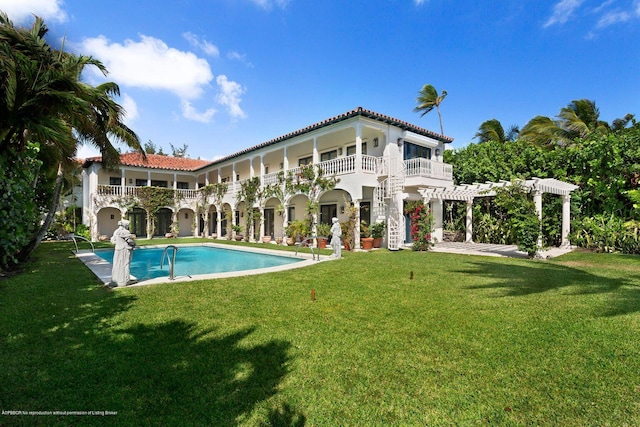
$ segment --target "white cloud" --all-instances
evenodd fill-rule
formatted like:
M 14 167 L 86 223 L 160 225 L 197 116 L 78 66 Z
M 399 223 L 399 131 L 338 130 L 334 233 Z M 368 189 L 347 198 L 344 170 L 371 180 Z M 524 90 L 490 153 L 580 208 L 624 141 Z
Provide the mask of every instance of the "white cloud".
M 428 0 L 414 0 L 414 3 L 418 6 L 420 6 L 426 2 Z
M 597 24 L 597 28 L 602 28 L 619 23 L 626 22 L 631 19 L 631 14 L 625 11 L 616 10 L 618 11 L 610 11 L 606 13 L 599 19 Z
M 127 126 L 131 127 L 132 124 L 138 119 L 139 115 L 137 105 L 135 101 L 132 97 L 125 93 L 122 96 L 122 100 L 120 104 L 125 111 L 125 115 L 124 122 Z
M 561 0 L 554 6 L 552 15 L 548 19 L 543 26 L 546 28 L 553 25 L 558 24 L 563 24 L 567 22 L 578 8 L 580 7 L 584 0 Z
M 190 32 L 185 32 L 187 33 L 183 33 L 183 37 L 193 46 L 198 48 L 208 55 L 215 57 L 219 57 L 219 51 L 218 47 L 211 43 L 205 40 L 200 40 L 198 36 Z
M 186 52 L 171 48 L 161 40 L 141 34 L 140 41 L 126 40 L 123 44 L 113 43 L 103 36 L 83 40 L 80 47 L 81 52 L 91 55 L 103 62 L 109 71 L 109 79 L 121 85 L 144 88 L 167 90 L 177 95 L 182 99 L 193 99 L 199 97 L 213 79 L 213 75 L 207 61 L 198 57 L 191 52 Z
M 254 3 L 262 8 L 267 10 L 271 9 L 274 5 L 280 8 L 284 9 L 287 5 L 289 2 L 289 0 L 250 0 Z
M 190 120 L 199 122 L 206 123 L 210 122 L 213 116 L 217 112 L 214 108 L 210 108 L 205 111 L 201 113 L 196 111 L 196 110 L 188 100 L 183 99 L 181 103 L 183 117 Z
M 246 113 L 240 108 L 241 96 L 247 91 L 241 85 L 236 82 L 228 80 L 228 78 L 224 75 L 219 75 L 216 80 L 220 91 L 217 97 L 218 102 L 222 105 L 226 106 L 230 115 L 234 118 L 246 118 Z
M 246 59 L 246 55 L 245 54 L 241 54 L 235 51 L 231 51 L 227 53 L 227 57 L 228 59 L 238 61 L 250 68 L 254 68 L 254 65 Z
M 66 13 L 62 8 L 63 4 L 63 0 L 0 0 L 0 10 L 4 11 L 15 24 L 23 24 L 32 22 L 35 14 L 46 21 L 52 21 L 65 22 L 68 18 Z

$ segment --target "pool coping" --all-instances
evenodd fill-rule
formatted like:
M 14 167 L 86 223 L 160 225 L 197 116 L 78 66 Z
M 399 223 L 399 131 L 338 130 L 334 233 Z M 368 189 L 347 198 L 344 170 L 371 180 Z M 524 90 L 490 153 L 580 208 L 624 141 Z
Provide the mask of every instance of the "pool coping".
M 236 277 L 263 274 L 282 271 L 304 267 L 333 259 L 330 255 L 316 255 L 316 260 L 311 253 L 300 253 L 295 254 L 290 252 L 270 249 L 220 244 L 209 242 L 193 243 L 175 244 L 176 247 L 194 247 L 201 246 L 273 255 L 298 259 L 303 261 L 283 265 L 250 270 L 242 270 L 229 272 L 201 274 L 186 276 L 178 276 L 171 280 L 168 276 L 136 282 L 126 286 L 128 288 L 164 283 L 173 283 L 200 280 L 205 280 Z M 105 286 L 111 286 L 112 264 L 99 257 L 89 249 L 79 251 L 74 255 L 84 263 Z M 145 245 L 144 248 L 163 248 L 170 245 Z M 132 275 L 132 282 L 137 279 Z

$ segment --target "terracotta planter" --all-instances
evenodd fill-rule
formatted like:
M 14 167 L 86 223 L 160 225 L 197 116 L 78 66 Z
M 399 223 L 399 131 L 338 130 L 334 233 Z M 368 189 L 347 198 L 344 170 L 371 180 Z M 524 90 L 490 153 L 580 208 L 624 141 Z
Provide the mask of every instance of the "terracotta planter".
M 373 247 L 373 238 L 369 237 L 370 238 L 361 238 L 360 241 L 361 249 L 366 250 L 371 250 Z
M 271 236 L 263 236 L 262 238 L 262 242 L 265 243 L 270 243 L 271 241 Z
M 378 237 L 380 238 L 373 238 L 373 248 L 380 248 L 382 243 L 382 237 Z
M 327 239 L 325 238 L 317 238 L 317 242 L 318 248 L 322 248 L 320 249 L 326 248 L 327 244 Z
M 351 251 L 351 248 L 348 240 L 347 239 L 343 239 L 343 245 L 345 250 L 347 251 Z

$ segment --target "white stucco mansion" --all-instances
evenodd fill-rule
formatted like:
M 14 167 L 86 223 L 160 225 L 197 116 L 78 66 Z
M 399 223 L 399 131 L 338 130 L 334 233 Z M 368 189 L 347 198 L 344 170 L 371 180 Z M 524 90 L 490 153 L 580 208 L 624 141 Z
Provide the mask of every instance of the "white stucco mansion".
M 146 234 L 145 212 L 137 208 L 126 211 L 121 202 L 123 196 L 135 196 L 140 186 L 166 187 L 182 194 L 177 206 L 167 206 L 159 211 L 156 217 L 154 234 L 163 235 L 170 230 L 171 224 L 178 224 L 178 236 L 226 236 L 228 219 L 234 224 L 243 224 L 248 207 L 238 197 L 241 183 L 258 176 L 262 186 L 276 183 L 279 171 L 297 173 L 303 165 L 319 165 L 327 176 L 334 176 L 339 179 L 335 189 L 316 195 L 320 207 L 318 222 L 329 223 L 334 216 L 346 222 L 347 203 L 352 204 L 360 215 L 360 219 L 368 222 L 383 221 L 387 224 L 385 244 L 389 249 L 399 249 L 409 237 L 403 212 L 406 201 L 421 200 L 430 203 L 436 222 L 434 238 L 442 240 L 442 200 L 472 200 L 479 193 L 453 184 L 452 166 L 442 162 L 442 154 L 451 138 L 391 117 L 359 107 L 355 109 L 282 136 L 234 153 L 214 162 L 148 154 L 146 161 L 137 153 L 122 154 L 120 169 L 115 172 L 104 170 L 100 156 L 84 160 L 82 176 L 82 197 L 83 223 L 90 228 L 92 239 L 96 240 L 102 235 L 111 236 L 121 218 L 130 218 L 132 231 L 142 237 Z M 258 236 L 283 237 L 286 223 L 304 217 L 308 194 L 290 194 L 283 201 L 273 196 L 252 207 L 260 210 L 261 220 L 256 226 Z M 215 183 L 227 183 L 227 190 L 222 199 L 205 207 L 198 207 L 197 189 Z M 569 194 L 573 186 L 567 187 L 554 180 L 545 180 L 548 190 L 564 196 L 567 208 Z M 466 240 L 471 240 L 469 218 Z

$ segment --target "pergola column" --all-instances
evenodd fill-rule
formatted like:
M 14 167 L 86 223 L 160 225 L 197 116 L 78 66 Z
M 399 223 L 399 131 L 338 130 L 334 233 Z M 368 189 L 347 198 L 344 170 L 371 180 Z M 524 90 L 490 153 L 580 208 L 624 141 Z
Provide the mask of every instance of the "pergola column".
M 561 247 L 565 248 L 571 246 L 568 237 L 570 230 L 570 201 L 571 197 L 569 193 L 568 195 L 563 195 L 562 203 L 562 219 L 561 242 Z
M 473 206 L 473 199 L 471 199 L 466 201 L 466 235 L 465 242 L 469 243 L 473 242 L 472 238 L 473 228 L 472 224 L 473 220 L 472 208 Z
M 429 205 L 434 219 L 434 229 L 432 237 L 436 242 L 443 242 L 443 199 L 431 199 L 426 202 L 427 205 Z
M 534 199 L 535 209 L 538 219 L 540 222 L 540 229 L 538 235 L 537 245 L 540 249 L 542 246 L 542 191 L 535 191 L 533 199 Z

